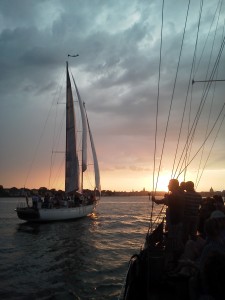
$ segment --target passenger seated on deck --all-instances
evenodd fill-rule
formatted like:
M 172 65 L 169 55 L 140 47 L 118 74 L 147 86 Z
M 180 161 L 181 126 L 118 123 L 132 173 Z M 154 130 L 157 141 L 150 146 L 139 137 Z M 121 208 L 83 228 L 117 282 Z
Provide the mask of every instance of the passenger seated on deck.
M 80 201 L 79 197 L 75 195 L 74 198 L 74 204 L 75 206 L 79 206 L 80 205 L 79 201 Z
M 33 195 L 32 198 L 32 202 L 33 208 L 37 208 L 38 206 L 38 199 L 39 199 L 37 195 Z
M 184 244 L 183 246 L 182 237 L 183 233 L 182 228 L 182 224 L 184 209 L 184 199 L 183 194 L 180 190 L 179 183 L 177 179 L 171 179 L 169 182 L 168 188 L 170 192 L 169 194 L 166 194 L 164 198 L 160 200 L 156 200 L 154 195 L 151 200 L 157 204 L 164 204 L 168 206 L 169 216 L 168 224 L 168 232 L 167 247 L 166 245 L 168 256 L 168 260 L 175 261 L 180 254 L 183 250 Z
M 214 300 L 218 300 L 225 299 L 225 290 L 224 286 L 225 280 L 225 254 L 215 251 L 209 255 L 206 260 L 204 265 L 203 270 L 201 277 L 201 281 L 202 291 L 199 300 L 203 300 L 205 299 L 207 300 L 206 296 L 210 296 Z
M 215 207 L 213 198 L 209 197 L 207 197 L 202 200 L 202 204 L 200 209 L 199 211 L 199 215 L 198 230 L 199 234 L 203 237 L 205 237 L 204 225 L 205 225 L 206 220 L 210 217 L 211 213 L 215 210 Z
M 184 244 L 189 238 L 192 239 L 196 239 L 198 225 L 199 215 L 199 210 L 200 206 L 202 203 L 202 199 L 201 195 L 194 190 L 194 184 L 191 180 L 185 183 L 186 193 L 184 194 L 185 204 L 184 209 L 183 230 L 183 234 Z
M 191 300 L 199 299 L 199 296 L 208 292 L 206 284 L 208 279 L 205 276 L 205 272 L 207 268 L 207 265 L 212 254 L 213 256 L 215 252 L 218 257 L 218 255 L 225 256 L 225 214 L 218 210 L 216 210 L 211 214 L 210 218 L 206 221 L 205 228 L 206 233 L 207 237 L 206 243 L 199 258 L 195 262 L 196 267 L 200 270 L 191 278 L 190 283 L 190 296 Z M 214 267 L 219 269 L 218 261 Z M 213 299 L 225 299 L 225 298 L 219 298 L 217 297 Z M 211 276 L 208 273 L 207 276 Z M 214 261 L 216 263 L 215 258 Z M 220 278 L 217 279 L 220 280 Z M 224 263 L 223 266 L 224 268 Z
M 225 209 L 223 200 L 222 196 L 218 195 L 214 195 L 213 197 L 214 201 L 214 205 L 216 210 L 220 210 L 224 212 L 225 214 Z
M 88 204 L 92 204 L 96 201 L 95 196 L 96 195 L 92 194 L 88 197 Z
M 49 208 L 49 204 L 50 198 L 49 194 L 46 194 L 44 198 L 43 208 Z
M 190 240 L 186 243 L 184 252 L 181 257 L 180 264 L 180 268 L 181 270 L 179 274 L 190 276 L 193 273 L 189 271 L 191 268 L 195 268 L 195 270 L 203 270 L 205 261 L 210 254 L 214 251 L 220 252 L 225 254 L 225 216 L 222 212 L 217 210 L 213 212 L 208 220 L 206 221 L 205 226 L 206 238 L 205 240 L 199 237 L 197 240 Z

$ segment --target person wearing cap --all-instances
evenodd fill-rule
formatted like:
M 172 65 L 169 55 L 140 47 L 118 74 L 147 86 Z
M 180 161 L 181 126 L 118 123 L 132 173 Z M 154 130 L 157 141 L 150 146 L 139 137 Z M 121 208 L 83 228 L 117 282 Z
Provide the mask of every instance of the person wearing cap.
M 196 238 L 198 225 L 199 215 L 199 209 L 202 203 L 202 198 L 200 194 L 195 191 L 194 187 L 194 183 L 191 181 L 187 181 L 185 185 L 186 191 L 184 194 L 185 205 L 184 208 L 183 231 L 183 240 L 185 244 L 188 239 L 190 239 L 195 240 Z
M 170 193 L 166 194 L 164 198 L 157 201 L 153 195 L 151 200 L 157 204 L 163 204 L 167 206 L 167 221 L 168 231 L 167 250 L 172 258 L 171 261 L 176 259 L 180 254 L 183 250 L 184 245 L 182 239 L 182 224 L 184 209 L 184 197 L 179 185 L 179 181 L 176 179 L 170 179 L 168 187 Z

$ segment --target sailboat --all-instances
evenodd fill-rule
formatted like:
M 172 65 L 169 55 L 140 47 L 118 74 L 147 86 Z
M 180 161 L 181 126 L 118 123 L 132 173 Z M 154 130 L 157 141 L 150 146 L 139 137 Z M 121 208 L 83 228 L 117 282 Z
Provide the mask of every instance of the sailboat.
M 15 209 L 19 218 L 26 221 L 39 222 L 58 221 L 75 219 L 91 215 L 96 205 L 96 192 L 100 196 L 101 191 L 99 166 L 93 138 L 90 127 L 84 102 L 82 102 L 79 91 L 73 76 L 69 74 L 68 62 L 66 62 L 66 134 L 65 167 L 65 193 L 61 198 L 53 199 L 46 198 L 46 204 L 37 197 L 34 197 L 32 206 L 21 202 L 16 209 Z M 88 169 L 87 158 L 87 153 L 88 137 L 90 143 L 94 168 L 95 186 L 94 191 L 90 194 L 85 193 L 83 187 L 83 178 L 84 172 Z M 79 110 L 82 126 L 82 140 L 81 159 L 78 152 L 76 121 L 77 112 L 75 112 L 73 93 L 71 83 L 71 78 L 72 78 L 74 85 L 79 105 Z

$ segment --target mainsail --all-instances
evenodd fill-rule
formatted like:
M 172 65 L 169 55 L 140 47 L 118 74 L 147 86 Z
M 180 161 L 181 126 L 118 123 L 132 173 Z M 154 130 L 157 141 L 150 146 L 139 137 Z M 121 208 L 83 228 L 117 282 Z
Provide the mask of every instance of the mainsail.
M 66 153 L 65 176 L 65 189 L 66 193 L 70 193 L 78 190 L 79 188 L 79 165 L 78 158 L 76 150 L 76 126 L 74 110 L 73 96 L 72 94 L 71 83 L 69 74 L 68 69 L 68 61 L 66 65 L 67 74 L 67 78 L 66 99 Z

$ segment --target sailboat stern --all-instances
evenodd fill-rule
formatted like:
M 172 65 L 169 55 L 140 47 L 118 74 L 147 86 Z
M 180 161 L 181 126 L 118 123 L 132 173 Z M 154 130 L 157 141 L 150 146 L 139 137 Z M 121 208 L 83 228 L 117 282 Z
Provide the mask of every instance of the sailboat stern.
M 19 207 L 17 208 L 16 209 L 16 210 L 18 218 L 19 218 L 26 221 L 39 221 L 40 219 L 40 217 L 39 210 L 35 208 L 29 207 L 22 207 L 24 208 Z

